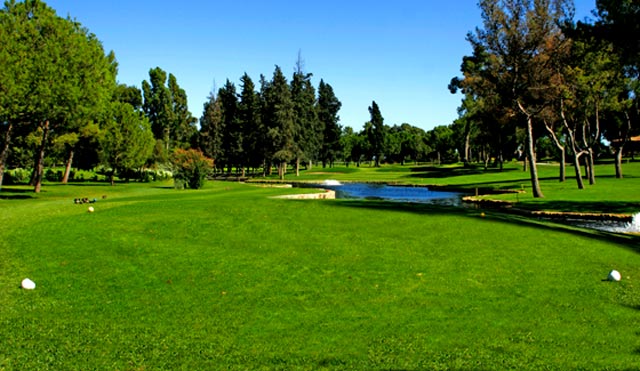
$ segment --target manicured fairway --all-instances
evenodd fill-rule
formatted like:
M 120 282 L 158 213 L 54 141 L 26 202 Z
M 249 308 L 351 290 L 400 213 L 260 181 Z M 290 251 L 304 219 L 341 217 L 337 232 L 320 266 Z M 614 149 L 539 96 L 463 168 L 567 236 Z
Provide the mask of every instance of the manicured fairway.
M 14 187 L 0 203 L 0 370 L 156 370 L 160 369 L 301 370 L 534 369 L 635 369 L 640 363 L 640 257 L 636 238 L 617 239 L 608 235 L 548 225 L 513 216 L 487 212 L 483 218 L 478 209 L 455 209 L 364 201 L 302 201 L 273 199 L 269 196 L 297 191 L 234 183 L 211 182 L 201 191 L 175 191 L 166 184 L 44 186 L 46 193 L 36 196 Z M 98 197 L 93 214 L 71 201 L 76 197 Z M 624 278 L 618 283 L 604 281 L 610 269 L 618 269 Z M 19 289 L 20 281 L 27 276 L 38 284 L 34 291 Z

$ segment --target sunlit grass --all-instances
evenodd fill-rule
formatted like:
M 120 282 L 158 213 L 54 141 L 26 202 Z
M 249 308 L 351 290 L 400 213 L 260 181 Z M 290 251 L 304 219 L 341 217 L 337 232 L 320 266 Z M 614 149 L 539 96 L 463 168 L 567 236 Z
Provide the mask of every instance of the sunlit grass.
M 175 191 L 170 183 L 78 186 L 45 185 L 45 192 L 37 196 L 14 187 L 4 190 L 0 202 L 0 342 L 0 369 L 14 370 L 159 369 L 307 370 L 338 369 L 634 369 L 640 360 L 640 293 L 640 259 L 636 239 L 617 240 L 609 235 L 560 227 L 500 213 L 476 210 L 366 201 L 300 201 L 273 199 L 269 196 L 300 191 L 259 187 L 247 184 L 211 182 L 201 191 Z M 363 171 L 373 180 L 394 176 L 396 180 L 412 173 L 387 167 L 382 177 L 375 169 Z M 94 214 L 71 201 L 76 197 L 97 198 Z M 604 281 L 609 270 L 616 268 L 624 277 L 618 284 Z M 20 281 L 28 276 L 38 284 L 34 291 L 19 290 Z M 548 197 L 563 191 L 545 180 Z M 484 176 L 485 182 L 501 181 L 503 174 Z M 482 177 L 475 173 L 452 178 L 459 183 L 466 183 L 465 177 Z M 564 197 L 572 197 L 569 184 Z M 345 175 L 356 179 L 357 171 Z

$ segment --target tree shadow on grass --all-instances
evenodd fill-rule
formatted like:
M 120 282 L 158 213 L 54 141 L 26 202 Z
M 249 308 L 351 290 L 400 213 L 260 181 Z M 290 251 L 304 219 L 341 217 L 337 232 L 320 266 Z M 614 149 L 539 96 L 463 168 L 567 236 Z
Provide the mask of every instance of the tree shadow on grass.
M 43 186 L 43 188 L 46 187 L 62 187 L 60 186 L 69 187 L 105 187 L 110 186 L 110 183 L 106 182 L 93 182 L 88 181 L 84 182 L 70 182 L 65 184 L 63 183 L 48 183 Z
M 590 213 L 615 213 L 634 214 L 640 212 L 640 202 L 605 201 L 600 202 L 598 201 L 545 201 L 545 209 L 550 210 L 554 210 L 567 212 Z M 535 204 L 519 204 L 518 208 L 529 209 L 535 208 Z
M 419 178 L 447 178 L 461 176 L 488 174 L 518 171 L 515 168 L 503 169 L 490 168 L 486 169 L 482 166 L 472 166 L 463 167 L 465 166 L 447 167 L 425 166 L 413 167 L 410 169 L 411 173 L 410 177 Z
M 0 193 L 0 199 L 7 200 L 17 200 L 32 199 L 33 197 L 34 196 L 26 195 L 15 195 L 7 194 L 7 195 Z
M 30 199 L 34 198 L 32 189 L 20 188 L 9 186 L 3 186 L 0 190 L 0 199 L 9 200 L 15 200 Z
M 457 207 L 416 203 L 391 202 L 387 201 L 369 200 L 338 200 L 330 204 L 336 207 L 344 207 L 368 209 L 382 210 L 390 212 L 410 212 L 421 215 L 437 214 L 442 215 L 455 215 L 472 218 L 478 218 L 481 213 L 485 213 L 494 222 L 522 225 L 538 228 L 542 231 L 547 230 L 572 234 L 607 242 L 613 242 L 640 254 L 640 235 L 625 234 L 578 227 L 518 214 L 501 211 L 497 209 L 488 209 L 474 206 L 468 207 Z

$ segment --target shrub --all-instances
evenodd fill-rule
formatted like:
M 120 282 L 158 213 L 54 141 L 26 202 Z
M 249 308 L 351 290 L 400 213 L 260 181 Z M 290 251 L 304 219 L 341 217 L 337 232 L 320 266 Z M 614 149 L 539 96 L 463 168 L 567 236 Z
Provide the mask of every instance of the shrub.
M 19 168 L 9 170 L 4 173 L 4 184 L 18 184 L 25 183 L 29 181 L 31 175 L 31 171 L 25 169 Z
M 213 169 L 213 160 L 205 157 L 201 151 L 192 149 L 187 150 L 179 149 L 173 153 L 171 160 L 173 167 L 174 188 L 181 189 L 185 188 L 198 189 L 202 188 L 208 174 Z

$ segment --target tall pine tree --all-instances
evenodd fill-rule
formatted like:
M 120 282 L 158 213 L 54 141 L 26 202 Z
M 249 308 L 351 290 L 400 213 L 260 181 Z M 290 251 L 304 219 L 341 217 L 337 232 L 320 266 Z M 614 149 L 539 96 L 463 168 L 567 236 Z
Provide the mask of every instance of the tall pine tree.
M 369 108 L 370 116 L 371 129 L 368 133 L 370 143 L 373 155 L 375 159 L 375 167 L 380 167 L 380 159 L 383 154 L 383 149 L 385 141 L 385 133 L 384 120 L 377 104 L 374 100 Z
M 223 151 L 222 148 L 223 129 L 222 114 L 219 100 L 215 91 L 212 91 L 208 97 L 208 101 L 204 103 L 202 118 L 200 118 L 200 133 L 199 138 L 200 148 L 207 157 L 214 159 L 214 164 L 223 163 L 218 159 L 221 159 Z
M 310 80 L 313 74 L 304 72 L 301 59 L 299 56 L 291 84 L 291 90 L 294 112 L 294 116 L 296 151 L 296 175 L 299 176 L 300 159 L 305 159 L 307 163 L 311 163 L 317 158 L 321 141 L 322 134 L 316 108 L 316 103 L 315 90 Z
M 234 166 L 240 166 L 240 157 L 242 153 L 242 129 L 240 125 L 240 121 L 238 115 L 238 99 L 235 86 L 233 83 L 227 80 L 224 86 L 219 90 L 218 95 L 221 104 L 221 108 L 223 125 L 223 159 L 227 167 L 227 173 L 230 174 Z
M 263 132 L 263 127 L 260 112 L 260 96 L 255 90 L 255 85 L 246 72 L 241 78 L 241 87 L 240 100 L 238 106 L 238 115 L 242 130 L 243 144 L 242 162 L 245 166 L 256 167 L 262 166 L 262 158 L 260 154 L 261 133 Z M 243 166 L 242 171 L 245 177 L 245 167 Z
M 338 113 L 341 107 L 341 103 L 335 95 L 332 86 L 321 80 L 319 84 L 318 91 L 317 111 L 319 122 L 319 127 L 323 131 L 320 157 L 325 168 L 328 163 L 331 167 L 340 152 L 340 138 L 342 130 L 339 124 L 340 119 Z
M 273 146 L 273 151 L 272 158 L 278 165 L 279 177 L 283 179 L 286 172 L 287 163 L 295 158 L 296 147 L 295 142 L 294 112 L 290 89 L 287 80 L 279 66 L 276 66 L 271 83 L 267 87 L 265 94 L 265 115 L 263 118 L 267 127 L 267 135 Z

